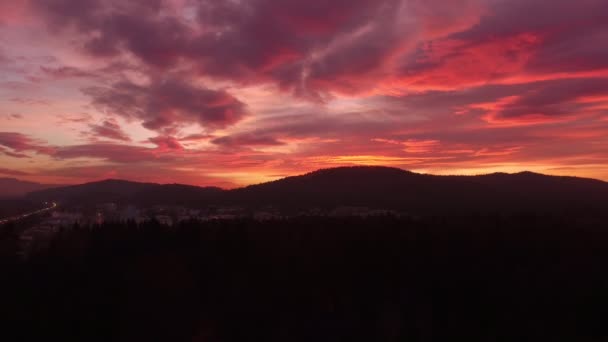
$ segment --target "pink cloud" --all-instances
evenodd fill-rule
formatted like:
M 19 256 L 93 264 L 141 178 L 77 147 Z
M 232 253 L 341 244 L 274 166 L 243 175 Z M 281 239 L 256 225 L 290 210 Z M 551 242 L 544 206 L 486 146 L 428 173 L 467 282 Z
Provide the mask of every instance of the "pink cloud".
M 184 148 L 181 144 L 176 138 L 168 136 L 157 136 L 159 137 L 154 137 L 149 139 L 150 142 L 157 145 L 159 150 L 169 151 L 172 150 L 183 150 Z
M 4 24 L 12 24 L 19 23 L 25 20 L 25 16 L 27 12 L 27 1 L 18 1 L 0 2 L 0 26 Z
M 63 66 L 61 67 L 53 67 L 41 66 L 40 68 L 41 72 L 50 77 L 54 79 L 79 78 L 93 78 L 98 76 L 94 73 L 89 71 L 87 71 L 74 67 Z
M 608 17 L 605 0 L 458 0 L 454 1 L 384 0 L 251 0 L 247 1 L 183 0 L 33 0 L 0 5 L 0 22 L 3 38 L 17 44 L 28 31 L 33 42 L 0 52 L 1 89 L 8 94 L 0 99 L 4 114 L 21 113 L 19 120 L 4 120 L 0 141 L 2 160 L 58 170 L 55 177 L 69 177 L 66 162 L 94 160 L 100 171 L 83 167 L 74 173 L 79 180 L 111 174 L 120 177 L 136 177 L 147 165 L 160 169 L 164 180 L 172 176 L 193 180 L 203 174 L 246 174 L 249 181 L 337 165 L 380 163 L 420 170 L 494 170 L 516 165 L 575 171 L 577 165 L 592 173 L 607 175 L 608 153 L 605 136 L 608 113 L 608 49 Z M 41 132 L 37 127 L 46 122 L 59 123 Z

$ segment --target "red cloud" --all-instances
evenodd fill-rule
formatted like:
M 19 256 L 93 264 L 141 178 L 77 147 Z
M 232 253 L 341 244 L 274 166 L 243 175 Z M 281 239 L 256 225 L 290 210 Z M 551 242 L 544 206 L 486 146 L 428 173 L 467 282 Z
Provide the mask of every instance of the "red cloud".
M 608 66 L 608 50 L 602 42 L 608 39 L 608 14 L 604 0 L 593 0 L 578 2 L 563 0 L 548 2 L 541 0 L 515 0 L 511 1 L 486 1 L 486 15 L 481 16 L 478 23 L 440 39 L 428 39 L 423 41 L 415 52 L 407 55 L 395 76 L 382 81 L 381 91 L 390 91 L 396 88 L 398 92 L 460 89 L 464 87 L 517 82 L 521 83 L 562 78 L 595 77 L 593 70 L 602 72 L 605 76 Z
M 541 82 L 536 84 L 528 91 L 520 95 L 504 98 L 494 103 L 480 105 L 476 107 L 488 110 L 486 118 L 489 122 L 501 124 L 501 122 L 508 124 L 534 124 L 567 120 L 571 120 L 575 117 L 595 116 L 602 113 L 602 107 L 597 107 L 598 101 L 589 101 L 589 97 L 596 98 L 608 97 L 608 79 L 600 78 L 592 78 L 590 79 L 571 79 Z
M 395 81 L 387 83 L 388 87 L 399 87 L 403 89 L 434 90 L 448 90 L 481 85 L 494 82 L 521 72 L 530 58 L 534 53 L 534 48 L 541 43 L 541 38 L 532 34 L 526 33 L 503 38 L 494 39 L 476 43 L 451 39 L 430 42 L 421 46 L 414 56 L 412 61 L 402 66 L 402 75 L 397 77 Z

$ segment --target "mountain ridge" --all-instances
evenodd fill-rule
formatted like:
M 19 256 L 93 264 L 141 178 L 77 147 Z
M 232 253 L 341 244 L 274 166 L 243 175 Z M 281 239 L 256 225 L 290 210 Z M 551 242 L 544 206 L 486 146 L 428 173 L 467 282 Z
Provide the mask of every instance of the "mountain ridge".
M 26 195 L 31 192 L 41 190 L 59 187 L 64 187 L 67 185 L 53 184 L 45 184 L 34 182 L 26 181 L 11 177 L 0 177 L 0 198 L 8 199 L 9 198 L 17 198 L 22 197 Z
M 238 206 L 251 208 L 274 207 L 293 211 L 314 208 L 330 208 L 342 206 L 355 206 L 403 211 L 424 214 L 448 213 L 453 214 L 465 213 L 536 212 L 599 212 L 608 210 L 608 183 L 599 180 L 576 177 L 550 176 L 527 172 L 511 174 L 498 173 L 476 176 L 439 176 L 416 173 L 396 168 L 359 166 L 323 169 L 297 176 L 293 176 L 269 182 L 228 190 L 215 187 L 202 187 L 179 184 L 142 183 L 111 179 L 67 187 L 32 192 L 27 197 L 36 200 L 58 200 L 66 202 L 86 204 L 105 202 L 129 203 L 142 205 L 171 204 L 197 207 L 211 205 Z
M 220 189 L 226 191 L 236 190 L 266 184 L 278 182 L 289 179 L 314 176 L 332 172 L 336 172 L 363 169 L 368 170 L 393 171 L 413 175 L 437 177 L 464 177 L 469 178 L 495 176 L 515 176 L 522 175 L 537 176 L 566 179 L 579 179 L 593 181 L 605 184 L 608 184 L 608 182 L 600 179 L 586 177 L 546 174 L 530 171 L 520 171 L 511 173 L 505 172 L 497 172 L 471 175 L 455 174 L 445 174 L 439 175 L 423 173 L 419 173 L 408 170 L 395 167 L 381 166 L 341 166 L 343 167 L 323 168 L 298 175 L 288 176 L 278 179 L 266 182 L 247 185 L 236 188 L 227 189 L 215 186 L 201 186 L 183 183 L 174 182 L 168 183 L 162 183 L 138 181 L 114 178 L 110 178 L 87 182 L 79 184 L 57 185 L 53 184 L 41 184 L 54 187 L 65 187 L 80 186 L 90 184 L 100 184 L 123 183 L 155 185 L 181 185 L 191 187 L 204 188 L 211 188 Z M 16 178 L 0 177 L 0 180 L 9 179 L 24 182 L 28 182 Z

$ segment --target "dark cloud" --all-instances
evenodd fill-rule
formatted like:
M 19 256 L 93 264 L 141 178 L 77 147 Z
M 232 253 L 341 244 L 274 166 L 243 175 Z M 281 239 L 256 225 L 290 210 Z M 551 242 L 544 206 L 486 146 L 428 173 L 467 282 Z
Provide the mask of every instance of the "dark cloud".
M 577 115 L 584 114 L 587 109 L 595 105 L 593 101 L 589 102 L 581 101 L 586 97 L 604 97 L 608 99 L 608 79 L 602 78 L 593 78 L 589 79 L 570 79 L 544 82 L 536 88 L 525 93 L 517 97 L 516 99 L 505 104 L 495 116 L 499 118 L 514 118 L 532 115 L 548 116 L 573 115 Z
M 607 25 L 608 14 L 605 10 L 606 6 L 605 0 L 583 0 L 574 2 L 570 0 L 554 0 L 550 2 L 543 0 L 485 0 L 488 10 L 477 24 L 467 30 L 454 34 L 452 37 L 469 41 L 476 41 L 492 39 L 524 33 L 537 32 L 558 33 L 562 30 L 573 30 L 586 29 L 600 25 Z
M 159 66 L 167 66 L 175 61 L 180 51 L 183 51 L 186 41 L 186 37 L 189 33 L 186 27 L 175 17 L 162 15 L 163 1 L 159 0 L 138 0 L 125 2 L 121 0 L 33 0 L 33 5 L 48 21 L 52 28 L 57 29 L 70 28 L 81 34 L 85 38 L 84 46 L 86 50 L 93 55 L 100 56 L 109 56 L 116 55 L 123 51 L 129 51 L 148 63 Z
M 585 31 L 578 30 L 575 35 L 570 32 L 553 36 L 546 40 L 535 53 L 525 67 L 526 71 L 538 74 L 556 72 L 575 72 L 608 69 L 608 45 L 600 43 L 608 40 L 608 25 L 600 26 L 598 25 L 590 27 Z M 605 19 L 608 23 L 608 14 Z
M 168 17 L 160 19 L 152 19 L 138 13 L 127 13 L 107 18 L 99 28 L 101 34 L 87 42 L 85 46 L 92 55 L 112 55 L 118 53 L 121 48 L 134 54 L 147 63 L 160 67 L 168 67 L 175 63 L 180 57 L 180 52 L 189 44 L 187 28 L 176 19 Z
M 197 123 L 206 128 L 222 128 L 233 124 L 241 120 L 247 113 L 245 104 L 223 90 L 214 90 L 197 87 L 183 81 L 173 80 L 166 80 L 147 86 L 142 86 L 127 82 L 116 83 L 110 87 L 91 87 L 83 91 L 93 99 L 93 103 L 105 112 L 122 116 L 129 119 L 138 119 L 143 121 L 143 126 L 149 129 L 158 130 L 177 125 L 191 123 Z
M 494 84 L 463 88 L 446 91 L 429 91 L 401 96 L 389 96 L 376 97 L 373 101 L 375 108 L 382 108 L 384 113 L 388 113 L 397 117 L 406 115 L 410 117 L 416 115 L 426 119 L 437 118 L 431 122 L 434 127 L 441 127 L 440 121 L 452 123 L 454 114 L 469 118 L 481 117 L 489 112 L 494 120 L 506 119 L 513 120 L 533 116 L 557 119 L 561 116 L 578 116 L 583 117 L 588 113 L 600 114 L 602 109 L 597 109 L 598 104 L 608 101 L 608 79 L 597 77 L 592 78 L 573 78 L 557 79 L 517 84 L 498 85 Z
M 447 3 L 423 2 L 412 0 L 308 0 L 266 0 L 232 1 L 201 0 L 191 2 L 197 15 L 196 22 L 189 22 L 185 17 L 173 15 L 163 1 L 76 0 L 34 0 L 35 7 L 44 15 L 53 28 L 73 28 L 79 33 L 88 52 L 96 56 L 113 56 L 125 52 L 131 53 L 150 66 L 166 70 L 182 60 L 192 62 L 197 72 L 203 75 L 247 83 L 263 81 L 271 81 L 300 95 L 320 98 L 329 91 L 356 93 L 369 88 L 370 82 L 387 76 L 386 63 L 403 49 L 421 39 L 423 33 L 433 36 L 459 28 L 460 22 L 475 16 L 473 8 L 480 0 L 460 0 Z
M 307 1 L 289 0 L 259 0 L 244 2 L 216 1 L 203 1 L 199 13 L 199 19 L 207 27 L 211 27 L 211 34 L 199 36 L 192 46 L 192 58 L 196 58 L 203 73 L 236 79 L 255 77 L 274 81 L 284 89 L 294 90 L 297 95 L 321 99 L 330 91 L 352 94 L 367 90 L 376 82 L 390 75 L 387 65 L 391 59 L 407 50 L 426 34 L 432 36 L 441 34 L 442 29 L 448 32 L 458 26 L 462 20 L 469 20 L 470 12 L 477 0 L 461 0 L 441 3 L 406 0 Z
M 15 132 L 0 132 L 0 145 L 8 148 L 12 150 L 12 152 L 5 152 L 5 154 L 12 153 L 16 157 L 23 157 L 22 152 L 27 152 L 32 151 L 41 154 L 54 154 L 54 148 L 47 145 L 40 141 L 33 139 L 26 135 L 21 133 Z
M 212 143 L 223 147 L 237 148 L 238 147 L 247 147 L 251 146 L 255 147 L 270 146 L 277 146 L 284 145 L 284 142 L 281 141 L 274 137 L 265 135 L 249 134 L 241 134 L 239 135 L 227 136 L 221 137 L 211 140 Z
M 502 98 L 522 94 L 537 88 L 544 83 L 539 81 L 538 83 L 509 85 L 486 85 L 454 90 L 442 91 L 429 91 L 399 96 L 386 96 L 378 97 L 373 100 L 375 106 L 382 107 L 386 113 L 390 113 L 395 116 L 403 116 L 403 113 L 415 114 L 420 115 L 425 118 L 443 118 L 448 117 L 467 108 L 471 105 L 483 103 L 494 103 Z
M 27 150 L 31 149 L 34 145 L 34 141 L 30 138 L 22 133 L 14 132 L 0 132 L 0 145 L 16 150 L 20 151 Z
M 7 156 L 15 158 L 32 158 L 26 154 L 22 153 L 17 153 L 2 149 L 0 152 L 1 153 Z
M 118 123 L 115 120 L 109 119 L 104 121 L 100 124 L 93 124 L 89 125 L 90 130 L 90 134 L 94 137 L 99 138 L 106 138 L 116 140 L 125 141 L 129 141 L 131 140 L 128 135 L 124 132 Z
M 343 34 L 351 32 L 368 23 L 387 2 L 396 3 L 392 0 L 319 1 L 315 0 L 306 2 L 291 0 L 284 1 L 264 0 L 254 0 L 246 2 L 218 1 L 201 1 L 199 9 L 199 20 L 201 25 L 212 28 L 210 32 L 197 37 L 189 52 L 193 58 L 201 59 L 200 67 L 202 72 L 218 76 L 239 78 L 243 75 L 272 76 L 281 76 L 280 70 L 300 66 L 314 50 L 326 48 L 331 41 Z
M 608 95 L 608 79 L 604 78 L 590 78 L 588 79 L 571 79 L 551 81 L 542 83 L 538 88 L 530 91 L 519 99 L 516 103 L 520 105 L 535 107 L 549 106 L 561 103 L 573 101 L 581 97 L 589 97 L 601 95 Z

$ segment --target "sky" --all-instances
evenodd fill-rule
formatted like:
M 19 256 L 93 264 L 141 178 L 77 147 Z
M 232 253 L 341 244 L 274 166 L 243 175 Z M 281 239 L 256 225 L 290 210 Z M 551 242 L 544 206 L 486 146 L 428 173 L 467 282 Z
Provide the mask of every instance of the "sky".
M 0 176 L 47 183 L 71 184 L 110 178 L 155 182 L 237 187 L 330 167 L 353 165 L 381 165 L 434 174 L 479 174 L 524 171 L 608 179 L 608 2 L 602 0 L 129 0 L 0 0 Z

